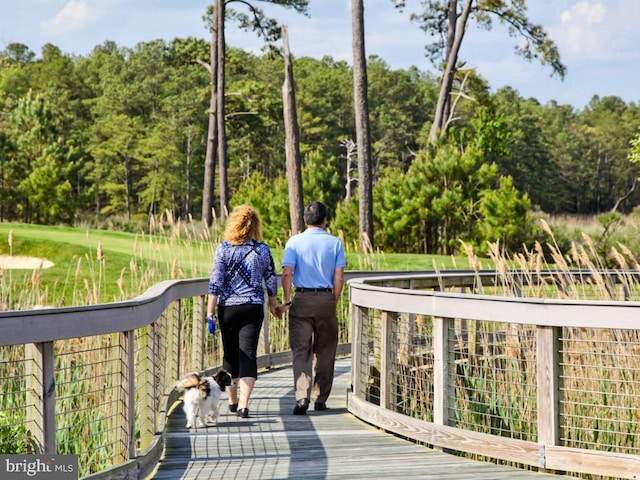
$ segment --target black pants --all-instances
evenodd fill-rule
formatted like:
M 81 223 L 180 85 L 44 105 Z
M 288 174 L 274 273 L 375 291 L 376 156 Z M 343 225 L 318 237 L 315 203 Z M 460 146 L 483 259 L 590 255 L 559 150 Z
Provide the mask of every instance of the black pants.
M 222 338 L 223 354 L 223 367 L 235 378 L 250 377 L 257 378 L 257 350 L 260 332 L 264 318 L 264 306 L 260 304 L 246 304 L 235 306 L 218 306 L 218 320 Z

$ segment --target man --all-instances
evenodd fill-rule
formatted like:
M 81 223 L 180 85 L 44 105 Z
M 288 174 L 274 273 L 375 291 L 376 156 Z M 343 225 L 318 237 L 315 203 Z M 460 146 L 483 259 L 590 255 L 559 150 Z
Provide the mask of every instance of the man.
M 283 258 L 282 282 L 284 303 L 280 308 L 279 314 L 289 309 L 289 332 L 292 355 L 296 404 L 293 413 L 297 415 L 305 415 L 312 399 L 316 410 L 324 410 L 332 388 L 338 336 L 338 331 L 336 307 L 344 285 L 344 271 L 346 264 L 343 244 L 337 237 L 325 231 L 327 223 L 327 208 L 323 203 L 315 201 L 305 206 L 304 217 L 307 230 L 290 238 L 286 243 Z M 292 299 L 292 287 L 296 289 Z

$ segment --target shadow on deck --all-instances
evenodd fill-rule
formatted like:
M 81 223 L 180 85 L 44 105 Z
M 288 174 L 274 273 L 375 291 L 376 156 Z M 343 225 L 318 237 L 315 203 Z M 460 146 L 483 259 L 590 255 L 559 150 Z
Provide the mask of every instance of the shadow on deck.
M 249 405 L 250 417 L 243 419 L 228 411 L 226 397 L 223 396 L 218 423 L 207 428 L 187 430 L 181 402 L 175 404 L 168 420 L 165 452 L 151 478 L 155 480 L 198 479 L 363 479 L 386 478 L 439 479 L 463 480 L 468 479 L 530 479 L 561 478 L 554 476 L 466 459 L 424 447 L 379 430 L 351 415 L 346 409 L 346 392 L 350 382 L 350 358 L 337 360 L 334 388 L 325 411 L 315 412 L 312 407 L 304 417 L 291 415 L 295 405 L 292 368 L 280 368 L 261 372 Z

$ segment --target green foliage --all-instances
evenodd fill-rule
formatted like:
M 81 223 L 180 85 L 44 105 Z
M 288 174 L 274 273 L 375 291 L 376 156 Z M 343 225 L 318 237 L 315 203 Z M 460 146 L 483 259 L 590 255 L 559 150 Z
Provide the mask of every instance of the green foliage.
M 475 115 L 471 122 L 474 132 L 471 142 L 474 146 L 487 155 L 491 155 L 492 159 L 499 158 L 509 155 L 509 149 L 511 142 L 512 133 L 508 130 L 503 113 L 495 117 L 486 107 L 481 107 L 475 110 Z
M 465 96 L 456 97 L 455 128 L 439 147 L 424 147 L 438 94 L 436 75 L 413 68 L 392 71 L 383 59 L 374 56 L 368 59 L 368 87 L 374 179 L 374 244 L 388 252 L 456 252 L 462 239 L 480 247 L 487 241 L 502 241 L 516 246 L 528 227 L 519 205 L 527 199 L 534 209 L 547 213 L 599 214 L 615 208 L 626 215 L 640 202 L 640 190 L 634 189 L 640 166 L 632 161 L 637 153 L 640 108 L 614 97 L 594 98 L 583 112 L 551 102 L 544 106 L 506 87 L 493 94 L 485 80 L 470 71 L 465 76 Z M 144 232 L 151 218 L 169 212 L 172 217 L 196 222 L 201 210 L 210 85 L 208 42 L 194 39 L 144 42 L 129 50 L 107 41 L 83 57 L 66 55 L 53 45 L 46 45 L 39 59 L 22 44 L 10 44 L 0 55 L 0 216 L 1 220 L 55 224 L 78 222 Z M 228 48 L 226 114 L 229 158 L 228 175 L 231 204 L 251 203 L 262 211 L 266 238 L 275 245 L 283 244 L 290 231 L 285 165 L 282 96 L 283 58 Z M 346 201 L 347 166 L 344 143 L 355 139 L 352 68 L 344 60 L 294 58 L 304 199 L 326 201 L 331 213 L 331 228 L 341 231 L 347 242 L 355 241 L 358 229 L 357 198 Z M 303 14 L 308 2 L 274 2 Z M 260 27 L 244 9 L 245 27 Z M 490 18 L 477 13 L 479 24 L 488 27 Z M 279 33 L 266 22 L 266 34 Z M 512 178 L 512 188 L 503 183 L 502 177 Z M 495 10 L 507 2 L 484 5 Z M 510 210 L 519 217 L 507 220 Z
M 249 204 L 259 212 L 263 225 L 263 240 L 273 247 L 283 247 L 290 231 L 289 209 L 286 179 L 279 178 L 268 182 L 262 174 L 255 171 L 243 184 L 233 196 L 233 207 L 243 204 Z
M 531 234 L 533 230 L 533 223 L 529 213 L 531 207 L 527 196 L 521 196 L 514 187 L 511 177 L 501 177 L 498 181 L 498 188 L 485 190 L 482 194 L 479 207 L 480 219 L 477 225 L 479 246 L 478 253 L 488 253 L 487 242 L 499 242 L 508 252 L 520 251 L 524 245 L 531 244 Z
M 10 424 L 8 416 L 5 412 L 0 411 L 0 454 L 35 454 L 39 452 L 37 443 L 30 433 L 22 423 Z
M 421 251 L 425 253 L 456 253 L 460 240 L 478 245 L 500 239 L 507 247 L 519 247 L 531 235 L 531 222 L 527 217 L 530 206 L 528 199 L 516 191 L 510 178 L 498 178 L 496 164 L 487 164 L 479 148 L 469 147 L 463 153 L 451 146 L 443 145 L 432 153 L 421 151 L 406 173 L 396 171 L 388 174 L 375 186 L 376 245 L 386 250 L 401 251 Z
M 336 207 L 333 219 L 329 225 L 329 229 L 335 234 L 340 236 L 349 246 L 353 245 L 355 251 L 359 251 L 359 209 L 358 197 L 354 197 L 349 200 L 345 200 L 339 203 Z
M 630 142 L 630 146 L 628 154 L 628 159 L 633 163 L 640 163 L 640 134 L 637 134 Z
M 317 149 L 308 153 L 304 160 L 302 170 L 304 204 L 308 203 L 312 201 L 320 201 L 328 205 L 335 205 L 343 196 L 345 187 L 341 184 L 342 176 L 340 172 L 345 170 L 346 166 L 346 161 L 342 165 L 337 157 L 329 154 L 321 149 Z
M 21 215 L 29 221 L 36 223 L 70 223 L 73 215 L 73 206 L 70 179 L 75 171 L 74 156 L 71 142 L 66 142 L 62 132 L 62 120 L 58 103 L 65 100 L 57 97 L 61 92 L 49 91 L 42 93 L 30 93 L 19 99 L 7 122 L 9 148 L 13 155 L 13 162 L 8 162 L 3 173 L 7 176 L 4 185 L 5 195 L 14 200 L 5 206 L 5 214 Z

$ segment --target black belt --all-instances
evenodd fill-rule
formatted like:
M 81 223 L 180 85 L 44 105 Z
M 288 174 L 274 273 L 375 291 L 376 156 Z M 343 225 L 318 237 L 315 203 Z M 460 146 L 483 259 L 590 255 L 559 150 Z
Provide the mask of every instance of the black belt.
M 296 287 L 295 290 L 297 292 L 332 292 L 334 288 L 304 288 Z

